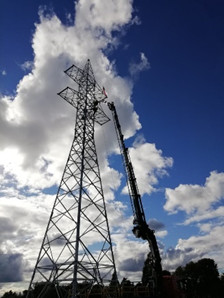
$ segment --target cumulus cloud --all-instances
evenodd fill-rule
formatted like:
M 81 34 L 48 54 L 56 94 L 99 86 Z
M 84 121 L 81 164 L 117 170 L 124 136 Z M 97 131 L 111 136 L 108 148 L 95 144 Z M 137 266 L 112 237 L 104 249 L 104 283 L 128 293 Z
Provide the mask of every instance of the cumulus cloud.
M 220 202 L 224 197 L 224 173 L 219 173 L 214 171 L 211 172 L 209 177 L 207 177 L 204 186 L 196 185 L 186 185 L 180 184 L 177 188 L 173 189 L 166 189 L 166 202 L 164 206 L 164 209 L 169 212 L 176 212 L 180 210 L 192 215 L 193 214 L 202 215 L 208 210 L 212 211 L 216 203 Z M 209 217 L 209 213 L 207 216 Z
M 182 184 L 174 189 L 166 189 L 166 202 L 163 208 L 171 214 L 178 213 L 180 210 L 185 216 L 182 223 L 184 226 L 193 225 L 198 229 L 198 234 L 185 239 L 179 239 L 177 246 L 167 251 L 163 261 L 168 270 L 174 270 L 178 265 L 183 265 L 192 260 L 197 260 L 203 257 L 213 258 L 219 266 L 223 267 L 224 266 L 222 254 L 223 248 L 222 234 L 224 227 L 224 223 L 223 219 L 224 213 L 224 209 L 222 205 L 222 201 L 224 197 L 224 173 L 222 172 L 212 171 L 206 179 L 204 185 L 184 185 Z
M 88 0 L 86 1 L 79 1 L 76 6 L 76 26 L 78 30 L 83 30 L 91 28 L 97 34 L 102 35 L 102 30 L 107 36 L 111 36 L 112 32 L 119 30 L 125 25 L 129 23 L 132 19 L 132 15 L 133 9 L 132 4 L 133 0 L 120 1 L 118 0 L 112 1 L 108 1 L 103 3 L 95 2 Z
M 12 151 L 8 158 L 4 152 L 4 168 L 15 176 L 21 186 L 27 185 L 38 188 L 49 187 L 58 181 L 63 168 L 63 163 L 66 159 L 72 138 L 75 116 L 75 111 L 55 95 L 67 85 L 73 85 L 72 81 L 64 75 L 63 70 L 75 62 L 82 68 L 87 58 L 91 59 L 96 76 L 100 83 L 106 87 L 113 86 L 109 91 L 110 100 L 117 101 L 118 108 L 125 117 L 124 133 L 131 137 L 140 126 L 137 115 L 133 110 L 133 106 L 130 100 L 132 87 L 128 81 L 119 77 L 113 69 L 113 65 L 103 53 L 102 50 L 107 48 L 113 41 L 112 32 L 121 28 L 124 24 L 129 23 L 132 17 L 132 1 L 107 1 L 105 10 L 105 3 L 96 2 L 93 6 L 92 1 L 79 1 L 76 5 L 75 26 L 64 26 L 55 15 L 46 15 L 40 12 L 40 23 L 36 25 L 32 43 L 34 53 L 33 70 L 19 82 L 15 98 L 3 97 L 1 101 L 1 143 L 0 148 L 1 152 L 10 147 Z M 9 165 L 11 158 L 18 161 L 13 172 Z M 103 19 L 101 16 L 102 11 L 107 11 L 108 17 Z M 116 148 L 117 146 L 110 141 L 107 148 Z M 29 174 L 35 172 L 35 177 Z M 98 128 L 96 135 L 100 133 Z M 60 143 L 55 141 L 60 139 Z
M 138 182 L 139 190 L 142 195 L 146 193 L 149 194 L 155 190 L 154 185 L 158 184 L 158 179 L 167 174 L 167 168 L 171 167 L 173 163 L 173 159 L 169 157 L 164 157 L 161 150 L 157 149 L 155 145 L 150 143 L 146 142 L 144 138 L 140 137 L 136 139 L 133 145 L 129 150 L 134 169 L 136 176 Z M 123 192 L 127 192 L 126 188 Z
M 2 76 L 6 76 L 7 74 L 6 70 L 2 70 L 1 72 Z
M 64 26 L 54 14 L 46 15 L 40 11 L 40 23 L 36 25 L 32 43 L 34 58 L 32 71 L 23 77 L 17 87 L 16 95 L 13 99 L 7 96 L 3 96 L 0 101 L 1 108 L 0 117 L 1 131 L 0 158 L 5 174 L 10 175 L 16 182 L 18 187 L 30 187 L 38 189 L 49 187 L 58 183 L 62 172 L 72 138 L 75 116 L 75 111 L 61 99 L 57 98 L 56 93 L 72 83 L 62 72 L 74 62 L 82 67 L 86 59 L 91 58 L 96 77 L 108 90 L 110 100 L 115 101 L 120 115 L 121 123 L 125 137 L 131 137 L 141 126 L 137 115 L 133 109 L 133 105 L 130 100 L 132 89 L 130 82 L 117 75 L 113 65 L 103 53 L 102 50 L 107 48 L 111 44 L 115 42 L 112 33 L 132 21 L 132 1 L 126 1 L 108 1 L 104 3 L 88 1 L 79 1 L 76 5 L 75 25 Z M 105 146 L 100 146 L 103 141 L 102 133 L 98 128 L 95 135 L 101 151 L 99 155 L 101 164 L 106 155 L 117 150 L 116 138 L 110 138 Z M 108 14 L 107 18 L 100 17 L 103 11 Z M 111 123 L 107 125 L 107 129 L 111 130 Z M 108 166 L 102 168 L 106 171 L 110 170 Z

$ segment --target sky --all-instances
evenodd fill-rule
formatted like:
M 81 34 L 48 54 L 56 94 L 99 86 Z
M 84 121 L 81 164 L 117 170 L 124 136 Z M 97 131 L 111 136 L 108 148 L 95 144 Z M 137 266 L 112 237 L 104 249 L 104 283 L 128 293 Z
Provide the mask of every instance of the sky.
M 174 271 L 176 267 L 206 257 L 214 259 L 220 272 L 224 272 L 224 205 L 224 142 L 223 138 L 224 116 L 224 50 L 224 6 L 223 1 L 191 0 L 187 1 L 113 0 L 102 1 L 96 0 L 63 1 L 55 0 L 13 1 L 1 0 L 0 5 L 0 232 L 0 295 L 9 289 L 21 291 L 27 288 L 62 174 L 73 138 L 75 119 L 75 110 L 56 94 L 67 86 L 74 88 L 74 83 L 63 73 L 72 63 L 82 68 L 89 57 L 99 86 L 104 86 L 108 95 L 108 100 L 115 102 L 123 131 L 130 153 L 141 194 L 146 217 L 150 227 L 155 231 L 162 259 L 163 269 Z M 96 144 L 114 248 L 115 259 L 120 278 L 127 277 L 133 280 L 140 280 L 144 260 L 148 252 L 148 244 L 132 236 L 132 213 L 129 199 L 125 189 L 124 171 L 118 151 L 118 145 L 111 121 L 102 127 L 96 126 Z M 109 109 L 105 106 L 104 111 L 111 118 Z

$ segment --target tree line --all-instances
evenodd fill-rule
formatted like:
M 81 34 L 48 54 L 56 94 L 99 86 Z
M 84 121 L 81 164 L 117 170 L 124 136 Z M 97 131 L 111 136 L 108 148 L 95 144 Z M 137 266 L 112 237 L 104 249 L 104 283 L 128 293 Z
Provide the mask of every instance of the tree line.
M 224 274 L 219 274 L 217 267 L 217 265 L 213 259 L 204 258 L 196 262 L 190 262 L 184 266 L 180 266 L 171 274 L 169 271 L 163 270 L 163 278 L 166 283 L 175 281 L 176 292 L 172 291 L 170 287 L 166 287 L 166 293 L 163 294 L 164 298 L 174 298 L 178 297 L 191 298 L 220 298 L 224 297 Z M 145 264 L 143 271 L 142 281 L 136 285 L 127 279 L 125 277 L 119 285 L 114 285 L 114 281 L 107 287 L 105 287 L 98 285 L 93 286 L 88 297 L 95 298 L 105 297 L 101 293 L 106 293 L 105 290 L 109 291 L 117 286 L 119 287 L 119 297 L 123 298 L 126 297 L 150 297 L 150 292 L 144 291 L 147 287 L 147 282 L 150 278 L 150 269 Z M 27 289 L 21 293 L 17 293 L 12 291 L 5 292 L 2 298 L 17 298 L 15 297 L 25 298 L 27 294 Z M 36 285 L 32 297 L 37 297 L 44 285 L 42 282 Z M 52 298 L 57 297 L 54 287 L 52 288 L 46 297 Z M 70 290 L 68 286 L 60 289 L 68 293 Z

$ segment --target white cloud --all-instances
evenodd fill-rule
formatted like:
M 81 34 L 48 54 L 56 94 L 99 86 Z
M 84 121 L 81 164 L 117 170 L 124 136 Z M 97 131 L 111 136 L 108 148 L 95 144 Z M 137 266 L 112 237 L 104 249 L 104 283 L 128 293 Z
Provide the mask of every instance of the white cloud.
M 111 37 L 112 31 L 116 31 L 121 29 L 125 25 L 129 23 L 132 19 L 132 15 L 133 9 L 132 4 L 133 0 L 120 1 L 118 0 L 104 2 L 100 1 L 94 1 L 89 0 L 85 1 L 79 1 L 76 6 L 76 17 L 75 24 L 78 30 L 84 31 L 85 30 L 91 28 L 91 30 L 94 30 L 94 33 L 102 36 L 102 29 L 106 34 L 106 35 Z
M 224 207 L 222 206 L 218 206 L 218 207 L 214 209 L 215 208 L 210 208 L 210 210 L 209 211 L 202 214 L 201 213 L 197 213 L 194 215 L 187 218 L 184 222 L 185 225 L 189 225 L 190 223 L 199 222 L 206 220 L 210 220 L 215 219 L 221 218 L 220 219 L 224 217 Z
M 7 74 L 6 70 L 2 70 L 1 72 L 2 76 L 6 76 Z
M 163 231 L 159 231 L 155 233 L 156 237 L 161 238 L 163 238 L 168 235 L 168 231 L 166 230 L 161 230 Z
M 22 70 L 27 71 L 33 70 L 32 69 L 33 65 L 33 61 L 26 61 L 22 64 L 21 65 Z
M 206 233 L 210 232 L 212 228 L 212 224 L 210 223 L 200 223 L 197 225 L 202 233 Z
M 141 52 L 140 55 L 140 62 L 138 63 L 132 62 L 129 66 L 129 71 L 131 75 L 131 76 L 135 77 L 141 72 L 150 68 L 150 63 L 149 63 L 147 58 L 143 52 Z
M 204 185 L 180 185 L 174 189 L 166 189 L 166 202 L 163 208 L 171 214 L 181 211 L 185 212 L 186 218 L 183 222 L 184 225 L 196 224 L 196 226 L 199 230 L 199 234 L 185 239 L 179 239 L 177 246 L 167 251 L 164 255 L 163 263 L 166 268 L 173 271 L 178 265 L 184 265 L 190 261 L 198 260 L 203 257 L 213 258 L 220 267 L 224 267 L 222 251 L 223 253 L 223 241 L 224 223 L 223 219 L 224 213 L 224 209 L 221 203 L 224 197 L 224 172 L 219 173 L 214 170 L 206 179 L 206 180 Z
M 125 277 L 131 280 L 141 280 L 143 266 L 148 252 L 149 252 L 149 248 L 146 242 L 134 240 L 125 236 L 125 234 L 114 234 L 111 239 L 115 241 L 116 245 L 114 249 L 114 253 L 119 274 L 119 278 Z
M 224 198 L 224 173 L 218 173 L 215 171 L 211 172 L 209 177 L 207 177 L 204 186 L 196 185 L 180 185 L 174 189 L 166 188 L 166 204 L 164 205 L 164 209 L 169 212 L 174 213 L 180 210 L 184 211 L 188 214 L 193 215 L 201 215 L 205 214 L 205 211 L 212 211 L 216 203 L 220 202 L 221 199 Z M 209 217 L 209 214 L 206 215 Z
M 13 171 L 4 164 L 5 169 L 14 175 L 14 176 L 22 186 L 27 185 L 38 188 L 47 187 L 54 184 L 58 181 L 72 139 L 75 111 L 55 94 L 68 85 L 73 85 L 72 81 L 63 74 L 63 70 L 74 63 L 82 67 L 88 57 L 92 60 L 96 76 L 100 83 L 106 87 L 113 86 L 109 91 L 110 100 L 118 101 L 117 97 L 123 99 L 116 104 L 123 115 L 125 113 L 126 124 L 123 131 L 131 137 L 140 126 L 137 116 L 130 101 L 132 87 L 129 82 L 116 75 L 110 62 L 102 52 L 113 40 L 111 36 L 113 30 L 117 30 L 131 20 L 132 10 L 131 1 L 107 1 L 107 3 L 96 1 L 93 6 L 91 1 L 79 1 L 76 6 L 75 26 L 67 27 L 61 24 L 60 20 L 54 15 L 49 18 L 41 14 L 41 23 L 36 25 L 36 30 L 33 37 L 34 63 L 33 70 L 19 82 L 16 96 L 13 101 L 5 96 L 1 101 L 3 107 L 1 115 L 1 141 L 0 150 L 10 147 L 14 149 L 13 159 L 17 159 L 18 166 Z M 99 28 L 105 29 L 106 34 L 95 35 Z M 101 18 L 102 11 L 107 11 L 108 18 Z M 111 139 L 108 147 L 113 148 L 117 147 Z M 35 180 L 33 175 L 35 171 Z M 97 129 L 96 137 L 99 130 Z
M 133 165 L 136 176 L 138 182 L 139 190 L 142 195 L 146 193 L 149 194 L 156 189 L 154 187 L 158 182 L 158 178 L 168 174 L 166 169 L 172 166 L 173 162 L 172 158 L 168 157 L 164 157 L 162 154 L 162 150 L 156 148 L 155 144 L 148 143 L 141 137 L 137 138 L 133 145 L 129 150 L 130 155 Z M 126 189 L 124 192 L 128 191 Z

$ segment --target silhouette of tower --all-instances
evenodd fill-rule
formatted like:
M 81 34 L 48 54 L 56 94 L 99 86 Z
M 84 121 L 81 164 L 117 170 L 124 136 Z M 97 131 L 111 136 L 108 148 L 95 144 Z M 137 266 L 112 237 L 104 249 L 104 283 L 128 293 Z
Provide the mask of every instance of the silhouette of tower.
M 116 272 L 108 221 L 98 162 L 94 137 L 94 126 L 95 122 L 102 125 L 110 120 L 103 111 L 100 104 L 106 97 L 105 91 L 96 82 L 89 59 L 83 70 L 74 65 L 64 72 L 78 84 L 78 91 L 68 87 L 57 94 L 77 109 L 76 118 L 75 133 L 72 145 L 62 177 L 37 260 L 31 280 L 27 297 L 80 297 L 80 293 L 86 291 L 95 285 L 101 285 L 109 282 L 112 278 L 116 278 Z M 42 286 L 38 291 L 37 283 Z

